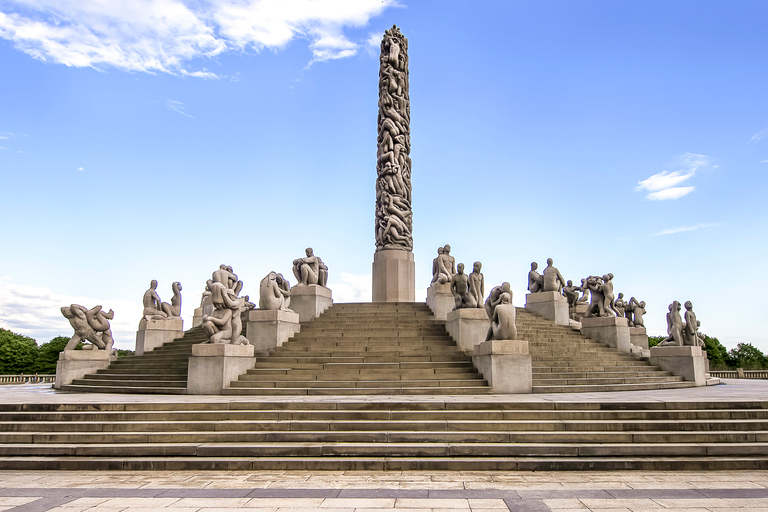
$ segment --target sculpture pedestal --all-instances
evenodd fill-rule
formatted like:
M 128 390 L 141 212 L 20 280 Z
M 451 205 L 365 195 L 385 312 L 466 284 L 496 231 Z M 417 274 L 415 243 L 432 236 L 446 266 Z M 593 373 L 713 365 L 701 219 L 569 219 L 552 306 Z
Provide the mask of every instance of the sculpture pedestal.
M 196 327 L 202 325 L 203 307 L 199 307 L 194 310 L 193 314 L 192 327 Z
M 299 322 L 308 322 L 315 319 L 333 304 L 332 293 L 330 289 L 317 285 L 298 285 L 291 288 L 291 294 L 290 309 L 299 315 Z
M 245 335 L 254 347 L 255 352 L 268 352 L 280 346 L 292 336 L 300 330 L 299 314 L 293 311 L 253 309 L 244 313 Z
M 413 253 L 405 250 L 385 250 L 375 251 L 372 269 L 372 302 L 415 302 L 415 266 Z
M 544 292 L 530 293 L 526 295 L 526 299 L 525 310 L 546 319 L 553 321 L 558 325 L 569 326 L 569 309 L 567 299 L 558 292 Z
M 695 382 L 696 386 L 706 386 L 707 355 L 699 346 L 668 346 L 666 347 L 654 347 L 650 349 L 650 364 L 671 372 L 675 375 L 682 376 L 684 380 Z
M 584 318 L 589 307 L 589 303 L 582 302 L 577 304 L 575 308 L 569 308 L 569 312 L 573 320 L 580 322 Z
M 448 312 L 452 311 L 455 305 L 455 300 L 450 290 L 450 283 L 441 284 L 433 282 L 427 291 L 426 303 L 438 320 L 446 320 Z
M 447 315 L 446 329 L 462 351 L 469 354 L 473 353 L 476 346 L 485 341 L 490 326 L 490 322 L 484 308 L 462 308 L 451 311 Z
M 255 367 L 254 347 L 250 345 L 210 344 L 205 343 L 192 345 L 192 355 L 188 361 L 187 394 L 221 394 L 223 389 L 227 387 L 242 374 Z
M 532 393 L 532 359 L 528 350 L 528 340 L 492 340 L 483 342 L 477 346 L 472 357 L 473 363 L 492 387 L 494 394 L 519 393 Z
M 135 355 L 141 355 L 145 352 L 151 351 L 179 337 L 183 336 L 183 320 L 180 316 L 161 320 L 142 320 L 136 335 Z
M 637 346 L 647 350 L 649 349 L 649 345 L 647 333 L 645 327 L 629 327 L 630 343 Z
M 612 316 L 610 317 L 597 317 L 583 318 L 581 321 L 581 333 L 589 338 L 594 339 L 606 344 L 611 348 L 615 348 L 621 352 L 630 352 L 630 337 L 628 324 L 625 318 Z
M 62 386 L 70 384 L 77 379 L 82 379 L 85 375 L 95 373 L 101 369 L 106 369 L 110 363 L 118 357 L 111 355 L 112 350 L 96 350 L 64 350 L 59 353 L 59 359 L 57 362 L 54 388 L 61 389 Z

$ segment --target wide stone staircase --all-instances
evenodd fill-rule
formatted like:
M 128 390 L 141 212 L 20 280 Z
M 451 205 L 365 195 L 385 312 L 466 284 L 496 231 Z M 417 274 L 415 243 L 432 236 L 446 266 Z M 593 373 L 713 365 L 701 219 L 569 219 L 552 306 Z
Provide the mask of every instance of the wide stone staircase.
M 0 470 L 20 470 L 445 470 L 542 471 L 565 470 L 768 470 L 768 402 L 665 402 L 660 400 L 633 402 L 518 402 L 480 397 L 416 397 L 373 400 L 363 397 L 337 400 L 326 397 L 286 397 L 282 401 L 232 397 L 232 401 L 154 403 L 133 401 L 125 403 L 86 402 L 66 404 L 0 404 Z
M 489 394 L 492 390 L 473 366 L 471 358 L 460 351 L 445 329 L 444 323 L 435 319 L 424 303 L 341 303 L 333 306 L 313 322 L 302 324 L 301 331 L 268 356 L 257 358 L 256 367 L 232 382 L 223 394 L 276 395 L 419 395 L 434 395 Z
M 108 368 L 75 380 L 72 384 L 63 386 L 62 390 L 67 391 L 121 393 L 185 394 L 187 385 L 188 359 L 191 355 L 192 345 L 205 342 L 207 337 L 199 326 L 185 332 L 184 336 L 140 356 L 126 356 L 113 361 Z

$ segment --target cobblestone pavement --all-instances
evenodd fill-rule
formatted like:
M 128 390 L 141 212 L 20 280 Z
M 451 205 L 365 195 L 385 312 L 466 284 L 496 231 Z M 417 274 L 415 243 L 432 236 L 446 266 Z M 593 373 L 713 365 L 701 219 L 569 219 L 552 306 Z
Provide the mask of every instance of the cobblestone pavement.
M 697 512 L 768 511 L 768 471 L 688 472 L 526 472 L 508 473 L 486 472 L 312 472 L 290 471 L 258 472 L 22 472 L 0 471 L 0 511 L 37 512 L 125 511 L 212 512 L 234 511 L 249 512 L 384 512 L 430 511 L 517 512 L 627 512 L 632 511 Z

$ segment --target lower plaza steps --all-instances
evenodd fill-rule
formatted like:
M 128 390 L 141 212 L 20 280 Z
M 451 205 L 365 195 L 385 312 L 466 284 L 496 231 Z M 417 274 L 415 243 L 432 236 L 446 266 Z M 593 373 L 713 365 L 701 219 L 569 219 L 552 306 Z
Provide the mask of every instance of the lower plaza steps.
M 153 404 L 148 396 L 143 401 L 28 404 L 0 404 L 0 470 L 395 470 L 508 471 L 603 470 L 768 470 L 768 402 L 665 402 L 661 400 L 566 402 L 545 401 L 531 402 L 494 401 L 481 397 L 430 397 L 390 398 L 373 401 L 365 398 L 287 397 L 280 401 L 249 397 L 231 397 L 231 401 L 198 402 L 183 398 Z

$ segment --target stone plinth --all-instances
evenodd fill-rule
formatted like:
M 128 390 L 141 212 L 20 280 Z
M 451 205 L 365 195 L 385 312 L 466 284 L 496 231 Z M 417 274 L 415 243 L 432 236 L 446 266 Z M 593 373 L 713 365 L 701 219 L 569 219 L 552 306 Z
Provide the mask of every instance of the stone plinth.
M 291 296 L 290 309 L 299 315 L 299 322 L 307 322 L 313 320 L 321 314 L 333 304 L 332 293 L 330 289 L 317 285 L 298 285 L 291 288 Z
M 141 321 L 136 337 L 135 355 L 141 355 L 145 352 L 151 351 L 179 337 L 183 336 L 183 320 L 179 317 L 174 317 L 160 320 Z
M 646 350 L 650 349 L 649 348 L 648 336 L 644 327 L 629 327 L 630 343 Z
M 546 319 L 553 321 L 558 325 L 569 326 L 569 309 L 567 299 L 558 292 L 552 292 L 540 292 L 527 294 L 526 299 L 525 310 Z
M 223 389 L 227 387 L 242 374 L 255 367 L 254 347 L 249 345 L 212 344 L 205 343 L 192 345 L 192 355 L 188 361 L 188 375 L 187 394 L 221 394 Z
M 193 314 L 192 327 L 196 327 L 202 325 L 203 309 L 202 307 L 199 307 L 194 310 Z
M 58 389 L 65 385 L 71 384 L 75 379 L 82 379 L 85 375 L 95 373 L 101 369 L 105 369 L 109 366 L 110 362 L 116 359 L 116 356 L 111 355 L 111 351 L 105 350 L 63 350 L 59 355 L 59 359 L 57 363 L 54 387 Z
M 372 302 L 415 302 L 415 265 L 413 253 L 409 251 L 389 249 L 391 250 L 381 250 L 374 253 L 374 260 L 372 268 Z
M 460 308 L 447 313 L 446 329 L 462 351 L 469 354 L 473 353 L 476 346 L 485 341 L 490 327 L 490 322 L 484 308 Z
M 472 357 L 473 363 L 489 383 L 495 394 L 518 393 L 532 393 L 532 360 L 528 348 L 528 340 L 492 340 L 483 342 L 477 346 Z
M 573 320 L 580 322 L 581 320 L 586 314 L 589 307 L 589 304 L 585 302 L 581 302 L 576 304 L 576 308 L 569 308 L 569 312 Z
M 581 333 L 589 338 L 597 340 L 605 344 L 622 352 L 630 353 L 630 337 L 628 324 L 625 318 L 612 316 L 610 317 L 586 317 L 581 320 Z
M 271 310 L 254 309 L 243 313 L 243 320 L 245 327 L 245 335 L 254 347 L 255 352 L 268 352 L 280 346 L 292 336 L 300 330 L 299 314 L 293 311 Z
M 678 376 L 682 376 L 685 381 L 693 381 L 698 386 L 706 386 L 707 355 L 699 346 L 669 346 L 667 347 L 654 347 L 650 349 L 650 364 L 657 366 Z
M 435 282 L 428 288 L 427 293 L 426 303 L 438 320 L 446 320 L 448 312 L 452 311 L 455 305 L 455 300 L 450 290 L 450 283 L 440 284 Z

